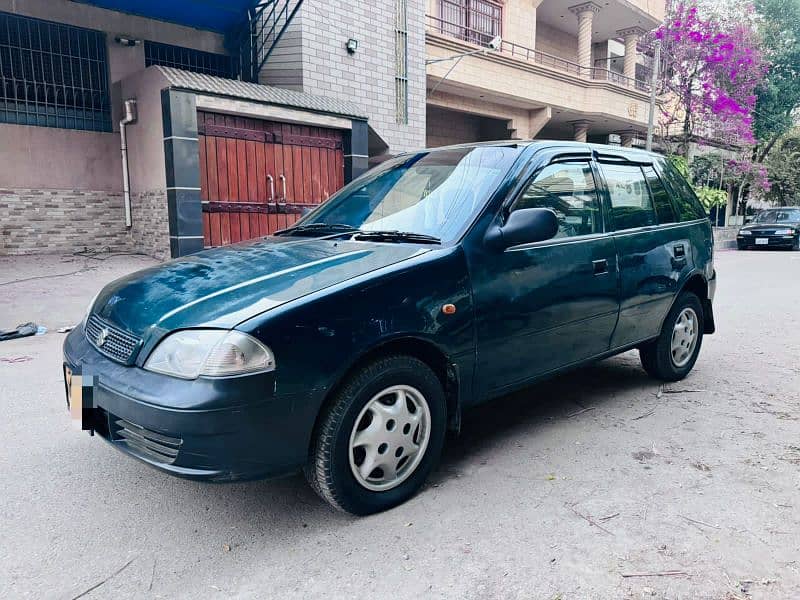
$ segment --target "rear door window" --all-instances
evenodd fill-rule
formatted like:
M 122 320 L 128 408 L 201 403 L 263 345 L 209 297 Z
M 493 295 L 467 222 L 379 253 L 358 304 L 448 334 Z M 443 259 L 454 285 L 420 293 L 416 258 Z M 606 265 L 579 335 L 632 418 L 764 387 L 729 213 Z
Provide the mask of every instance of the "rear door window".
M 642 170 L 638 165 L 618 164 L 611 164 L 605 163 L 600 166 L 606 181 L 610 197 L 612 222 L 615 230 L 624 230 L 657 224 L 656 212 L 650 192 Z
M 653 200 L 659 224 L 674 223 L 677 221 L 676 215 L 668 192 L 655 170 L 652 166 L 645 166 L 643 170 L 648 183 Z

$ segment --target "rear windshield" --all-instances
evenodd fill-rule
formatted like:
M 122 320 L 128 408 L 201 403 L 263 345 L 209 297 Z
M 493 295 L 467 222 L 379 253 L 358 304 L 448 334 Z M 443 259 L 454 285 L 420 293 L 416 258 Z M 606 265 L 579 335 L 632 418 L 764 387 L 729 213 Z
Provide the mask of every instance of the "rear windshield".
M 677 211 L 678 220 L 682 222 L 708 218 L 706 212 L 697 198 L 693 190 L 686 180 L 674 166 L 665 160 L 660 164 L 665 179 L 672 193 L 672 197 Z

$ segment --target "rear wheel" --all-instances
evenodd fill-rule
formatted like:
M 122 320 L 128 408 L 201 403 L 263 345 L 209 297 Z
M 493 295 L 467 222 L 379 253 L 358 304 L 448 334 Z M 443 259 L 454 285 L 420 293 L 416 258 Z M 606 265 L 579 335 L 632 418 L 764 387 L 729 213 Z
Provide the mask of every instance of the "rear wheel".
M 678 297 L 665 320 L 658 338 L 640 347 L 640 357 L 643 368 L 652 377 L 666 381 L 676 381 L 684 378 L 692 369 L 697 359 L 702 343 L 704 326 L 702 305 L 698 297 L 692 292 L 683 292 Z
M 320 496 L 337 509 L 359 515 L 370 514 L 388 509 L 405 501 L 417 492 L 438 460 L 445 439 L 446 404 L 441 382 L 429 366 L 414 357 L 398 355 L 380 359 L 362 368 L 348 379 L 321 416 L 308 464 L 305 471 L 309 483 Z

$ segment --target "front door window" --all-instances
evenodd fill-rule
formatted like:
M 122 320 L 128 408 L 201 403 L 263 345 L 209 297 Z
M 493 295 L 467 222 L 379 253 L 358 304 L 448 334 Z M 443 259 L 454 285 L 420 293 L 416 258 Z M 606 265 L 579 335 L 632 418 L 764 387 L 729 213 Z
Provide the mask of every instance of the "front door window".
M 551 164 L 543 169 L 511 207 L 511 211 L 526 208 L 547 208 L 553 210 L 558 218 L 559 226 L 556 238 L 586 235 L 602 232 L 603 228 L 600 207 L 595 183 L 589 163 L 582 161 L 576 162 Z

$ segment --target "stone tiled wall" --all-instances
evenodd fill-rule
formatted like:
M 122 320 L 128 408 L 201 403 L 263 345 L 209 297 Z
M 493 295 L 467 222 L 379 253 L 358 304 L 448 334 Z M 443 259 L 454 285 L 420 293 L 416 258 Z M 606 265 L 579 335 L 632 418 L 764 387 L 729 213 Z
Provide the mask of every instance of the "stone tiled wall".
M 120 252 L 140 252 L 162 259 L 169 257 L 169 242 L 166 191 L 136 193 L 132 198 L 133 226 L 129 232 L 124 223 L 123 193 L 102 191 L 14 189 L 0 188 L 0 255 L 10 255 L 40 253 L 56 253 L 63 254 L 86 250 Z
M 577 62 L 578 58 L 577 50 L 578 46 L 578 41 L 577 36 L 561 31 L 544 23 L 539 22 L 536 28 L 536 49 L 554 56 L 560 57 L 573 62 Z M 568 17 L 575 18 L 571 13 Z
M 157 190 L 131 194 L 132 226 L 129 233 L 129 237 L 132 247 L 138 251 L 163 260 L 170 258 L 170 249 L 167 194 L 166 190 Z
M 114 251 L 131 249 L 124 222 L 123 198 L 121 193 L 69 190 L 0 189 L 0 254 L 51 253 L 68 253 L 87 249 L 98 250 L 109 248 Z

